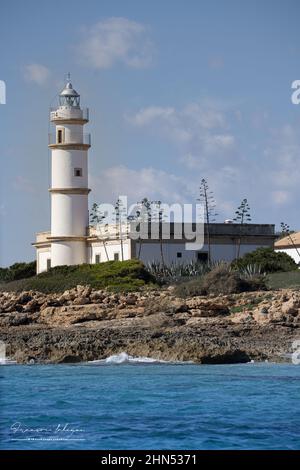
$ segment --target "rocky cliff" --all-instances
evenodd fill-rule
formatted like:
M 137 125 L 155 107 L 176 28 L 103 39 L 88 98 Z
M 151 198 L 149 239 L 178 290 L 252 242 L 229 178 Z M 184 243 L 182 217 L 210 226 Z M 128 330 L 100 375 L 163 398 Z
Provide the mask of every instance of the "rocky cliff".
M 100 359 L 125 351 L 130 355 L 143 356 L 166 360 L 194 361 L 201 363 L 223 363 L 246 362 L 253 360 L 285 361 L 292 350 L 292 342 L 300 337 L 300 292 L 295 290 L 269 291 L 247 293 L 213 297 L 195 297 L 184 299 L 176 297 L 172 288 L 124 294 L 114 294 L 101 290 L 97 291 L 85 286 L 78 287 L 60 294 L 44 294 L 32 291 L 19 293 L 0 292 L 0 339 L 6 343 L 7 355 L 23 364 L 29 361 L 42 362 L 74 362 Z

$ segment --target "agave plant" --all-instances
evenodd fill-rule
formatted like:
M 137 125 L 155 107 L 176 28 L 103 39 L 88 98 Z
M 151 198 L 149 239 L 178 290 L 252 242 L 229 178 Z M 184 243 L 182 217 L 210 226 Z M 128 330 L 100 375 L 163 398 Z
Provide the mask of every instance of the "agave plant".
M 158 281 L 164 283 L 176 282 L 183 278 L 191 278 L 197 276 L 201 276 L 209 272 L 212 268 L 212 264 L 198 262 L 192 261 L 185 263 L 179 263 L 173 262 L 168 265 L 153 261 L 153 262 L 147 264 L 147 268 L 150 273 L 155 276 Z
M 267 273 L 263 272 L 261 265 L 257 264 L 249 264 L 243 268 L 242 267 L 239 271 L 242 276 L 246 279 L 252 279 L 258 276 L 265 276 L 266 274 Z

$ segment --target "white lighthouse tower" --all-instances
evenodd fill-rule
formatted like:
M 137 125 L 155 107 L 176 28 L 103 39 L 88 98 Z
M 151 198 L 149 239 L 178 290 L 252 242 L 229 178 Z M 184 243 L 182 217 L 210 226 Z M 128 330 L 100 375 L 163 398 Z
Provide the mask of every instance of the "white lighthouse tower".
M 88 187 L 88 150 L 90 146 L 90 135 L 83 132 L 84 126 L 88 121 L 88 109 L 80 108 L 80 96 L 73 88 L 69 75 L 66 84 L 59 96 L 59 106 L 50 112 L 50 120 L 54 127 L 54 132 L 49 135 L 49 147 L 51 151 L 51 186 L 49 190 L 51 194 L 51 234 L 48 238 L 51 243 L 51 266 L 81 264 L 87 262 L 87 246 L 86 242 L 88 222 L 88 195 L 90 191 Z

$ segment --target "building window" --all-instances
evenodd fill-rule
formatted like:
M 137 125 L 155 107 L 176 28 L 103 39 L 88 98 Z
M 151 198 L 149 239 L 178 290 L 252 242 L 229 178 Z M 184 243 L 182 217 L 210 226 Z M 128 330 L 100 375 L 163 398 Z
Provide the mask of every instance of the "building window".
M 177 258 L 182 258 L 182 252 L 177 252 Z
M 63 143 L 63 131 L 62 129 L 58 129 L 57 132 L 57 143 L 59 144 Z
M 81 177 L 82 175 L 82 168 L 74 168 L 74 176 L 77 177 Z
M 95 263 L 98 264 L 100 263 L 100 254 L 96 254 L 95 257 Z
M 197 252 L 197 261 L 202 262 L 207 262 L 208 260 L 208 253 L 206 252 Z
M 119 252 L 115 252 L 117 253 L 114 253 L 114 259 L 115 261 L 119 261 Z
M 51 259 L 49 258 L 47 258 L 47 272 L 51 267 Z

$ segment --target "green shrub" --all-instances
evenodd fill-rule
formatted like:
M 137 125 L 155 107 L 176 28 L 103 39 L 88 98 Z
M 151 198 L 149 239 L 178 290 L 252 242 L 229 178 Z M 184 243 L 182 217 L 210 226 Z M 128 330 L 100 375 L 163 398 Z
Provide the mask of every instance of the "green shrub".
M 183 297 L 202 295 L 224 295 L 244 292 L 249 291 L 262 290 L 266 289 L 266 287 L 263 276 L 252 277 L 251 279 L 243 277 L 238 271 L 231 269 L 230 265 L 223 263 L 216 267 L 200 278 L 176 285 L 175 292 L 178 296 Z
M 139 260 L 129 260 L 127 261 L 112 261 L 96 264 L 86 264 L 75 266 L 58 266 L 31 278 L 13 282 L 2 285 L 1 290 L 11 290 L 15 291 L 30 290 L 35 290 L 43 292 L 60 292 L 75 287 L 79 284 L 84 285 L 88 285 L 95 289 L 106 288 L 116 291 L 125 291 L 136 290 L 144 286 L 155 282 L 153 277 Z
M 28 278 L 34 276 L 36 273 L 36 261 L 35 261 L 27 263 L 23 262 L 21 262 L 15 263 L 9 267 L 7 268 L 0 268 L 0 282 L 7 282 Z
M 250 265 L 259 265 L 262 272 L 268 273 L 279 272 L 285 272 L 289 271 L 296 270 L 298 267 L 294 260 L 287 254 L 282 252 L 278 252 L 274 251 L 271 247 L 267 248 L 259 248 L 252 252 L 246 254 L 242 257 L 232 263 L 232 267 L 240 270 L 245 269 Z
M 196 277 L 191 280 L 186 281 L 178 283 L 175 288 L 174 290 L 174 294 L 179 297 L 184 298 L 198 296 L 202 295 L 206 295 L 206 293 L 203 288 L 202 285 L 202 277 Z

